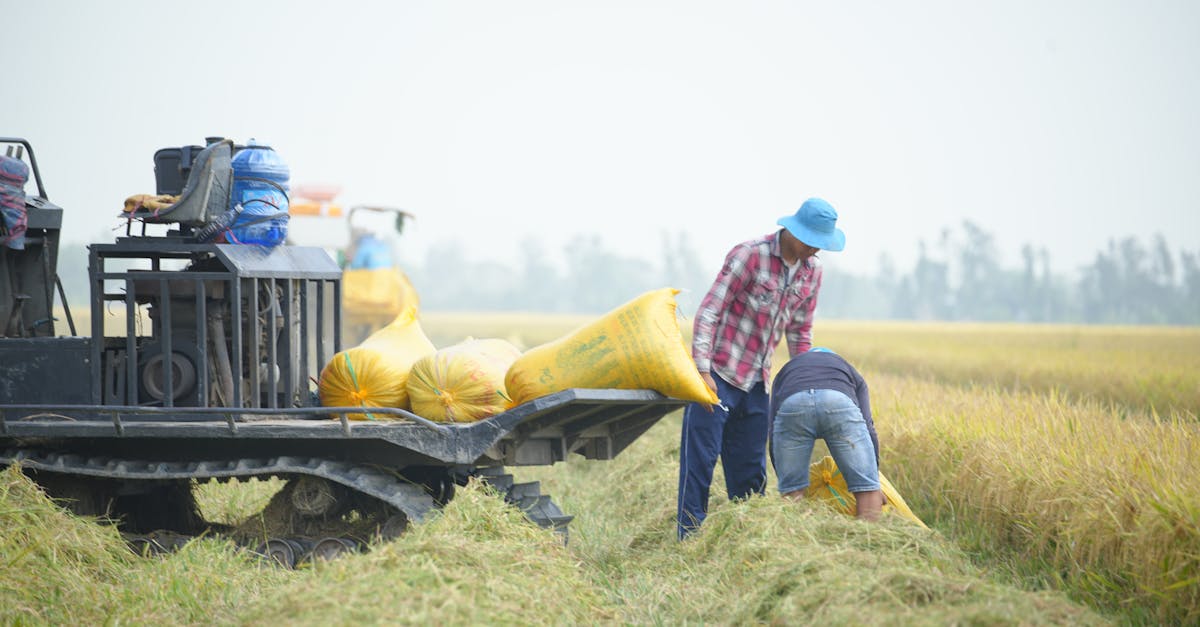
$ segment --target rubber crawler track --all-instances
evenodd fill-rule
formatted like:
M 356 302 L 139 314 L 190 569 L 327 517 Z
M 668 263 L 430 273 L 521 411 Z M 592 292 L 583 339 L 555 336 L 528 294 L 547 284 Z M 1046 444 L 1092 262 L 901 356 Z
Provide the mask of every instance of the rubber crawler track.
M 0 452 L 0 466 L 16 464 L 35 470 L 73 475 L 131 480 L 160 480 L 238 478 L 301 474 L 319 477 L 336 482 L 356 491 L 372 496 L 402 511 L 411 521 L 422 521 L 436 506 L 433 499 L 422 487 L 390 473 L 373 467 L 318 458 L 285 456 L 269 458 L 248 458 L 224 461 L 154 462 L 103 457 L 89 457 L 68 453 L 44 452 L 31 449 L 11 449 Z

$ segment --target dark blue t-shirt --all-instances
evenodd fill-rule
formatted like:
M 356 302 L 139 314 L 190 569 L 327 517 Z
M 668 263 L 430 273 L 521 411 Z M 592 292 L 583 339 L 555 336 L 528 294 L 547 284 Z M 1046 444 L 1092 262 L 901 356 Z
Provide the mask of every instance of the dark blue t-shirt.
M 874 445 L 877 464 L 879 460 L 879 444 L 871 412 L 867 383 L 856 369 L 843 358 L 835 353 L 820 351 L 809 351 L 792 358 L 774 378 L 770 400 L 770 420 L 772 424 L 780 406 L 787 397 L 802 391 L 824 389 L 842 392 L 857 404 L 862 414 Z

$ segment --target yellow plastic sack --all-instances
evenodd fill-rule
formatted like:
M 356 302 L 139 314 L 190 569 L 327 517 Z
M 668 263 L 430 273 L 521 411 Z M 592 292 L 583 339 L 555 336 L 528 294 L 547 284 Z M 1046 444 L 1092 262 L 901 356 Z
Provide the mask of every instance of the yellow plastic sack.
M 353 319 L 364 318 L 375 319 L 382 313 L 386 313 L 389 317 L 399 314 L 408 306 L 419 307 L 419 299 L 415 289 L 404 272 L 395 268 L 383 268 L 379 269 L 345 269 L 342 275 L 343 307 L 346 318 Z
M 676 315 L 675 289 L 664 288 L 646 293 L 564 337 L 529 350 L 512 364 L 505 379 L 506 388 L 516 404 L 570 388 L 652 389 L 672 398 L 713 404 L 720 400 L 703 382 L 682 337 Z
M 810 465 L 810 484 L 806 494 L 811 497 L 821 498 L 833 505 L 836 509 L 852 516 L 855 516 L 856 502 L 854 494 L 849 491 L 845 480 L 832 457 L 827 455 L 821 460 Z M 882 491 L 886 500 L 882 509 L 883 513 L 893 512 L 925 528 L 926 526 L 912 511 L 897 490 L 881 472 L 879 478 Z
M 318 387 L 320 399 L 323 406 L 397 407 L 409 409 L 407 381 L 412 365 L 419 359 L 436 351 L 435 347 L 425 335 L 416 317 L 416 308 L 409 306 L 387 326 L 373 334 L 358 346 L 336 354 L 322 370 Z M 365 413 L 349 415 L 354 420 L 385 418 Z
M 377 269 L 349 269 L 342 271 L 343 303 L 343 338 L 346 345 L 359 343 L 376 331 L 385 326 L 408 307 L 418 308 L 419 302 L 417 292 L 404 272 L 396 268 Z
M 512 403 L 505 390 L 504 380 L 509 367 L 520 355 L 519 349 L 503 339 L 470 339 L 423 357 L 413 365 L 407 381 L 407 386 L 413 412 L 428 419 L 441 422 L 473 422 L 503 412 L 511 407 Z

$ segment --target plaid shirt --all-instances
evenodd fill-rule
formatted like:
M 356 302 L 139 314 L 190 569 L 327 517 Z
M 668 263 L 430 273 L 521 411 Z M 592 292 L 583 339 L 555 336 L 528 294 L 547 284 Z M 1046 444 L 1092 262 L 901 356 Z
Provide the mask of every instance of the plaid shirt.
M 700 305 L 694 322 L 693 339 L 693 357 L 699 371 L 716 373 L 739 389 L 747 390 L 757 381 L 768 382 L 773 353 L 785 329 L 790 354 L 794 356 L 806 352 L 811 346 L 811 327 L 822 277 L 822 267 L 817 257 L 811 257 L 797 269 L 791 283 L 787 283 L 787 270 L 780 251 L 779 231 L 760 238 L 741 243 L 731 250 L 720 273 Z

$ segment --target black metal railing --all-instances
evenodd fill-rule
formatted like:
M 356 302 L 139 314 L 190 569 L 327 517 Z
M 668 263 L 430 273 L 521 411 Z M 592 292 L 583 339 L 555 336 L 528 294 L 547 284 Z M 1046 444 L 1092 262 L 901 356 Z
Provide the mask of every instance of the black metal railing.
M 92 400 L 95 405 L 224 407 L 241 409 L 302 407 L 314 405 L 309 382 L 314 380 L 329 357 L 340 350 L 340 274 L 284 267 L 252 275 L 222 261 L 218 245 L 172 242 L 166 237 L 90 246 L 89 269 L 91 284 Z M 105 338 L 104 323 L 109 303 L 124 304 L 124 337 Z M 157 372 L 161 379 L 160 394 L 142 394 L 147 360 L 156 356 L 162 360 Z M 175 360 L 177 354 L 187 354 L 188 379 L 187 392 L 180 392 Z M 109 262 L 118 259 L 150 268 L 112 269 Z M 141 329 L 143 306 L 147 308 L 150 332 Z M 167 261 L 186 266 L 178 270 L 167 269 Z M 195 319 L 192 323 L 181 318 L 185 315 Z
M 225 423 L 230 434 L 238 435 L 239 425 L 254 424 L 254 421 L 246 421 L 244 416 L 261 416 L 265 419 L 329 421 L 332 416 L 338 419 L 345 435 L 351 435 L 354 424 L 380 424 L 382 418 L 421 426 L 439 433 L 445 433 L 455 428 L 464 428 L 473 423 L 455 424 L 440 424 L 400 408 L 328 407 L 254 408 L 170 407 L 100 405 L 79 405 L 14 404 L 0 406 L 0 435 L 8 433 L 10 424 L 18 422 L 44 421 L 59 422 L 103 422 L 112 424 L 114 435 L 123 436 L 126 426 L 140 418 L 151 421 L 165 417 L 177 418 L 182 417 L 205 421 L 217 416 Z M 349 415 L 371 414 L 373 421 L 350 420 Z

